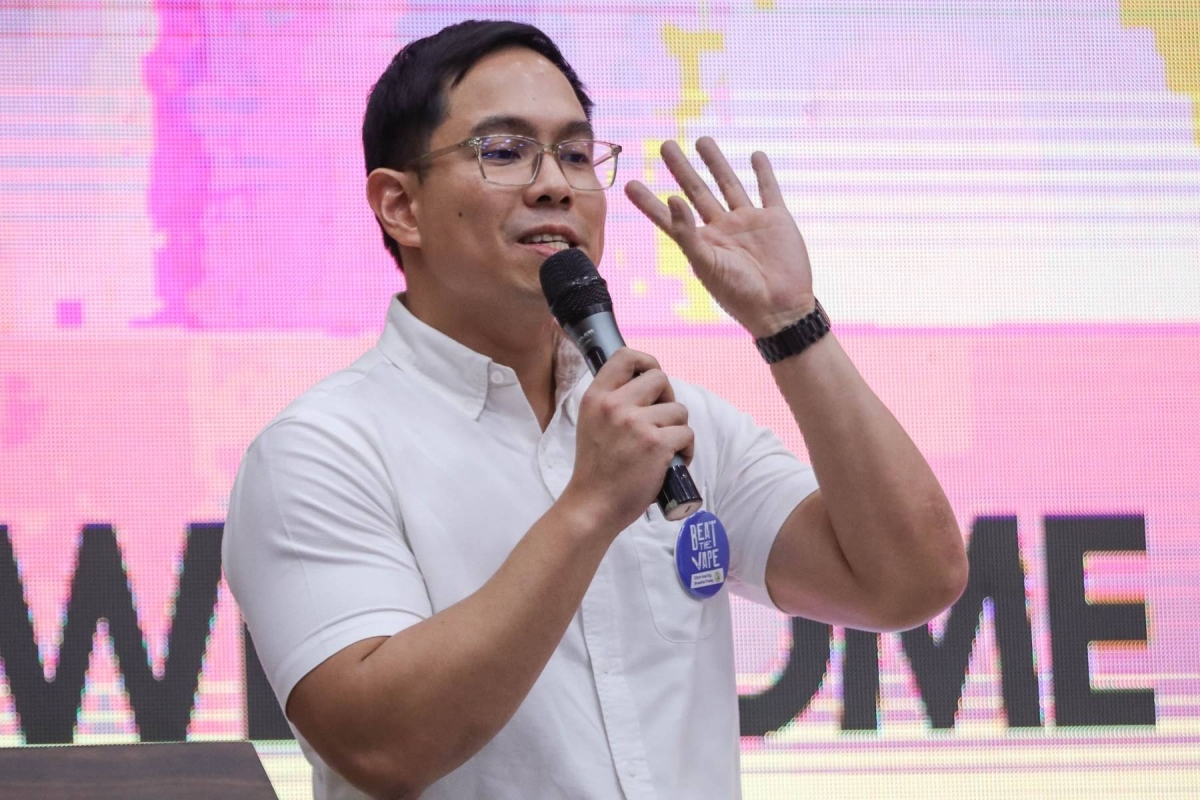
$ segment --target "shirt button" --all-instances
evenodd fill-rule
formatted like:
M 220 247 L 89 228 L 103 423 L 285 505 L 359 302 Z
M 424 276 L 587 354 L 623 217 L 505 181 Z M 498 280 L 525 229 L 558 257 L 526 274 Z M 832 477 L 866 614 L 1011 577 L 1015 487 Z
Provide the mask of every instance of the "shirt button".
M 492 384 L 501 384 L 504 380 L 504 376 L 498 371 L 492 371 L 490 374 L 490 380 Z

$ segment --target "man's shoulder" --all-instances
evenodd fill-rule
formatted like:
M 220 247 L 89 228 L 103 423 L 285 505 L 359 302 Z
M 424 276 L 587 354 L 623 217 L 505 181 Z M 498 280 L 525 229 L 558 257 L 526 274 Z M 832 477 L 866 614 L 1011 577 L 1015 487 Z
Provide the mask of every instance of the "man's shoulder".
M 310 414 L 326 414 L 353 413 L 356 407 L 366 402 L 385 376 L 381 374 L 391 366 L 376 347 L 372 347 L 350 364 L 327 375 L 295 398 L 280 412 L 279 417 L 285 418 Z
M 356 438 L 371 438 L 380 422 L 380 409 L 402 405 L 406 382 L 401 371 L 381 353 L 377 347 L 372 347 L 347 366 L 328 375 L 293 399 L 266 424 L 255 437 L 255 443 L 304 430 L 322 433 L 332 439 L 347 443 Z

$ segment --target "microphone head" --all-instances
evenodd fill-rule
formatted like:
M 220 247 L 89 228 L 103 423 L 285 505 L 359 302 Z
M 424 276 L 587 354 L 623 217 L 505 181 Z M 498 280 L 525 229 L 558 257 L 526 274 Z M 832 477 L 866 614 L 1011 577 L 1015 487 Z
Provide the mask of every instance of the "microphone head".
M 561 325 L 571 325 L 594 313 L 612 310 L 612 302 L 606 283 L 587 254 L 577 248 L 569 248 L 552 255 L 544 261 L 540 269 L 540 280 L 544 294 L 553 314 Z

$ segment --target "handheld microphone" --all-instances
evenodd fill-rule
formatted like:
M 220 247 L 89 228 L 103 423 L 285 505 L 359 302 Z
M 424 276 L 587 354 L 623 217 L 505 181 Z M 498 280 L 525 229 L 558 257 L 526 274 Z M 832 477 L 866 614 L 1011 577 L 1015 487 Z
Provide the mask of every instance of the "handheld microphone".
M 544 294 L 554 316 L 582 353 L 593 376 L 616 351 L 625 345 L 612 314 L 612 301 L 605 282 L 588 256 L 577 248 L 570 248 L 551 255 L 540 268 L 540 280 Z M 682 520 L 698 510 L 703 501 L 682 458 L 677 453 L 671 461 L 656 502 L 667 520 Z

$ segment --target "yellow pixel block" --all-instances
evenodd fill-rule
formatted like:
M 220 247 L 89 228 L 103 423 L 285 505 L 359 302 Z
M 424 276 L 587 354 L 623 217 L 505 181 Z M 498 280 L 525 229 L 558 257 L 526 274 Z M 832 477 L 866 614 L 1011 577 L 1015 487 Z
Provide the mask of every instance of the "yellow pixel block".
M 1200 0 L 1120 0 L 1121 22 L 1128 27 L 1144 27 L 1154 31 L 1157 50 L 1164 59 L 1168 89 L 1188 95 L 1192 101 L 1194 138 L 1200 146 Z
M 725 315 L 711 298 L 707 291 L 696 277 L 683 253 L 672 239 L 656 227 L 655 232 L 655 263 L 657 273 L 663 276 L 678 279 L 683 289 L 684 301 L 672 307 L 672 311 L 681 321 L 698 323 L 721 321 Z M 660 150 L 662 142 L 658 140 L 644 140 L 643 145 L 644 164 L 643 181 L 653 188 L 658 176 L 657 165 L 661 163 Z M 656 195 L 664 204 L 671 195 L 683 196 L 682 190 L 666 191 L 656 190 Z M 669 174 L 664 170 L 664 180 L 670 180 Z
M 703 53 L 723 51 L 724 46 L 723 33 L 712 30 L 688 31 L 668 23 L 663 26 L 662 35 L 669 55 L 680 61 L 680 77 L 681 81 L 680 102 L 672 111 L 677 124 L 679 138 L 684 139 L 684 121 L 699 118 L 710 97 L 701 87 L 700 72 L 700 58 Z
M 660 230 L 656 228 L 655 238 L 656 244 L 656 260 L 657 270 L 662 276 L 680 279 L 684 295 L 684 301 L 672 307 L 672 311 L 683 321 L 693 323 L 719 322 L 726 318 L 724 313 L 711 297 L 707 290 L 695 275 L 687 259 L 674 241 Z M 664 202 L 675 192 L 661 192 L 656 195 Z
M 723 51 L 725 39 L 720 31 L 712 30 L 689 31 L 668 23 L 663 26 L 662 35 L 668 54 L 679 61 L 680 102 L 669 111 L 675 122 L 678 137 L 681 143 L 686 141 L 685 126 L 687 121 L 700 118 L 710 99 L 701 84 L 700 61 L 702 54 Z M 694 274 L 687 260 L 672 239 L 656 228 L 656 265 L 658 274 L 681 280 L 685 300 L 671 309 L 682 321 L 696 323 L 722 321 L 723 313 Z M 661 142 L 651 140 L 644 143 L 645 182 L 652 186 L 656 182 Z M 656 191 L 663 203 L 673 192 Z

